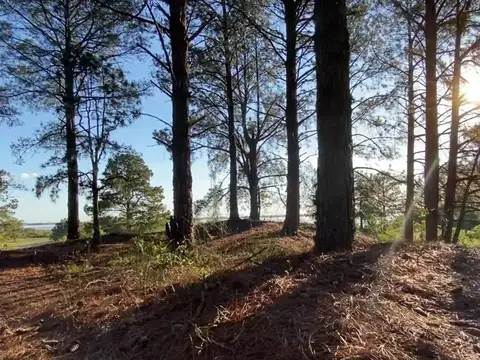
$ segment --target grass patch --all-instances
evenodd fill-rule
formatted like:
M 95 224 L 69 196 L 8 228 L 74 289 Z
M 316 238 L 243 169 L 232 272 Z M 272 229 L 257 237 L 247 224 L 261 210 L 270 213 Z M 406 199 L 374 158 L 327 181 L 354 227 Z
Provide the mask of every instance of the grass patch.
M 13 240 L 6 240 L 0 241 L 0 250 L 11 250 L 25 247 L 34 246 L 40 245 L 52 242 L 51 238 L 45 237 L 27 237 L 25 238 L 20 238 Z
M 205 278 L 217 269 L 221 268 L 222 262 L 219 254 L 212 252 L 204 251 L 205 249 L 199 248 L 189 249 L 185 248 L 181 248 L 174 252 L 170 252 L 164 242 L 152 240 L 146 240 L 143 238 L 138 238 L 134 240 L 134 245 L 130 252 L 119 257 L 109 261 L 108 265 L 123 271 L 128 268 L 137 280 L 146 291 L 155 287 L 164 286 L 168 283 L 175 282 L 187 282 Z
M 81 263 L 79 264 L 75 263 L 71 263 L 67 265 L 66 266 L 66 271 L 70 274 L 75 274 L 84 273 L 92 269 L 93 267 L 91 264 L 86 262 L 87 263 Z
M 283 247 L 279 245 L 278 241 L 272 240 L 268 240 L 258 244 L 253 244 L 250 249 L 252 256 L 252 261 L 256 263 L 262 263 L 275 258 L 280 258 L 286 256 L 289 252 Z

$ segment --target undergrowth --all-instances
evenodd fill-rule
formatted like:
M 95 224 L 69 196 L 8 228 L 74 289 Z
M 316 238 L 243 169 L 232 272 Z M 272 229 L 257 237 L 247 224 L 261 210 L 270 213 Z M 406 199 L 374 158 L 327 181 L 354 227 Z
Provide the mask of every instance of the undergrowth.
M 159 241 L 150 241 L 138 236 L 134 241 L 134 245 L 132 251 L 126 255 L 110 261 L 109 265 L 121 268 L 130 268 L 144 289 L 161 286 L 175 278 L 191 278 L 192 280 L 205 277 L 212 273 L 216 268 L 221 267 L 221 259 L 215 254 L 211 254 L 203 252 L 196 248 L 192 250 L 186 246 L 180 246 L 177 250 L 173 252 L 169 250 L 165 242 Z
M 467 247 L 474 248 L 480 248 L 480 225 L 475 227 L 474 227 L 470 230 L 461 230 L 459 236 L 459 242 L 463 245 Z
M 251 235 L 251 242 L 239 244 L 240 248 L 236 247 L 234 240 L 225 247 L 216 248 L 209 243 L 198 244 L 193 247 L 181 246 L 174 252 L 170 251 L 166 243 L 160 240 L 153 241 L 142 237 L 135 237 L 131 251 L 124 255 L 109 261 L 109 266 L 120 269 L 124 272 L 128 269 L 136 278 L 138 283 L 146 290 L 177 282 L 186 283 L 201 280 L 218 271 L 236 268 L 250 264 L 260 264 L 276 258 L 280 258 L 289 254 L 289 249 L 282 245 L 278 238 L 271 238 L 257 239 Z
M 73 263 L 67 264 L 66 267 L 67 273 L 72 274 L 77 274 L 86 272 L 92 269 L 93 267 L 90 263 L 86 262 L 84 263 L 79 263 L 81 264 Z

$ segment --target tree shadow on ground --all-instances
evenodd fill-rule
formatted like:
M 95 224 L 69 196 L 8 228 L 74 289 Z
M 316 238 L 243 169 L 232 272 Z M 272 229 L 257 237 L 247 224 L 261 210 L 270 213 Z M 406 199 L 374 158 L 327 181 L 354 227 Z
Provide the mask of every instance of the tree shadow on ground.
M 0 251 L 0 271 L 3 269 L 9 269 L 20 268 L 31 265 L 50 265 L 63 263 L 74 260 L 81 255 L 88 253 L 88 251 L 96 251 L 96 248 L 90 248 L 88 245 L 88 239 L 80 239 L 61 243 L 54 243 L 16 250 Z M 196 230 L 196 238 L 201 241 L 210 240 L 218 236 L 222 236 L 245 232 L 253 228 L 262 226 L 266 222 L 260 221 L 253 221 L 246 219 L 241 219 L 232 223 L 227 221 L 221 222 L 213 222 L 202 224 Z M 141 236 L 147 241 L 167 241 L 164 232 L 157 232 L 155 233 L 142 234 L 134 233 L 112 233 L 103 235 L 101 239 L 101 244 L 105 245 L 122 244 L 130 242 L 135 238 Z
M 103 236 L 100 246 L 90 248 L 88 239 L 81 239 L 49 244 L 33 247 L 15 250 L 4 251 L 0 251 L 0 270 L 20 268 L 32 265 L 40 265 L 47 266 L 80 260 L 90 252 L 98 252 L 103 246 L 122 245 L 130 242 L 138 235 L 132 234 L 108 234 Z M 160 234 L 150 234 L 148 240 L 157 240 Z
M 262 221 L 253 221 L 249 219 L 239 219 L 237 220 L 213 221 L 209 222 L 199 223 L 194 226 L 194 237 L 196 241 L 203 242 L 211 240 L 218 237 L 222 237 L 246 232 L 251 230 L 255 228 L 261 227 L 268 222 Z
M 451 264 L 452 268 L 456 273 L 459 285 L 451 291 L 453 302 L 453 310 L 457 312 L 460 319 L 474 321 L 476 322 L 480 333 L 480 252 L 470 249 L 463 248 L 456 251 L 455 255 Z
M 342 346 L 341 333 L 345 331 L 345 320 L 348 316 L 341 304 L 355 296 L 367 292 L 369 285 L 376 277 L 375 264 L 379 257 L 388 250 L 388 246 L 377 246 L 370 251 L 363 252 L 361 256 L 352 257 L 348 254 L 333 256 L 315 256 L 309 252 L 270 259 L 261 264 L 239 269 L 232 269 L 213 274 L 203 281 L 185 285 L 174 285 L 151 297 L 148 302 L 123 312 L 107 324 L 100 322 L 83 323 L 50 309 L 30 320 L 31 325 L 50 318 L 55 324 L 55 332 L 38 330 L 38 340 L 48 335 L 50 339 L 59 341 L 55 348 L 43 349 L 65 359 L 292 359 L 334 359 L 336 348 Z M 75 352 L 70 352 L 75 344 L 79 345 Z
M 458 360 L 451 356 L 439 353 L 438 349 L 437 349 L 433 343 L 428 341 L 424 339 L 414 339 L 411 344 L 405 347 L 405 350 L 418 359 L 424 359 L 447 360 Z

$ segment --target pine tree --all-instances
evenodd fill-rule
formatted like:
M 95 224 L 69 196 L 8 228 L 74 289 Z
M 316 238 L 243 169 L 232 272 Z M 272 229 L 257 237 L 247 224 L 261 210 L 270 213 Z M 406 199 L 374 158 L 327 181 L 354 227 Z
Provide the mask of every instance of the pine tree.
M 79 172 L 78 167 L 77 108 L 81 100 L 79 96 L 85 77 L 95 69 L 97 63 L 116 57 L 119 53 L 119 48 L 127 43 L 129 30 L 120 18 L 104 11 L 97 1 L 89 0 L 22 0 L 18 1 L 2 0 L 0 4 L 2 11 L 2 28 L 0 39 L 4 51 L 2 67 L 11 87 L 10 91 L 29 105 L 36 109 L 48 111 L 56 110 L 58 120 L 46 126 L 51 132 L 39 143 L 33 143 L 23 138 L 15 149 L 21 154 L 32 148 L 44 147 L 51 148 L 54 142 L 63 146 L 64 156 L 57 156 L 50 164 L 55 165 L 66 164 L 66 171 L 61 170 L 66 175 L 68 186 L 68 239 L 79 238 Z M 130 1 L 116 1 L 117 6 L 129 10 L 131 6 Z
M 316 198 L 317 204 L 315 250 L 322 253 L 338 250 L 347 250 L 352 248 L 354 230 L 352 147 L 351 99 L 349 83 L 349 59 L 350 55 L 349 38 L 345 0 L 338 1 L 330 0 L 316 0 L 315 5 L 315 42 L 317 89 L 318 166 L 317 172 L 318 182 Z

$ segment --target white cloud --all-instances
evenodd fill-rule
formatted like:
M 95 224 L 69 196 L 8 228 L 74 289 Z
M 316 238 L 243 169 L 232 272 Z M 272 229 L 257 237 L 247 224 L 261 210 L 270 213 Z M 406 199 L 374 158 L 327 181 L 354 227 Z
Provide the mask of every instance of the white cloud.
M 36 173 L 23 173 L 20 175 L 21 179 L 23 179 L 25 180 L 38 177 L 38 174 Z

